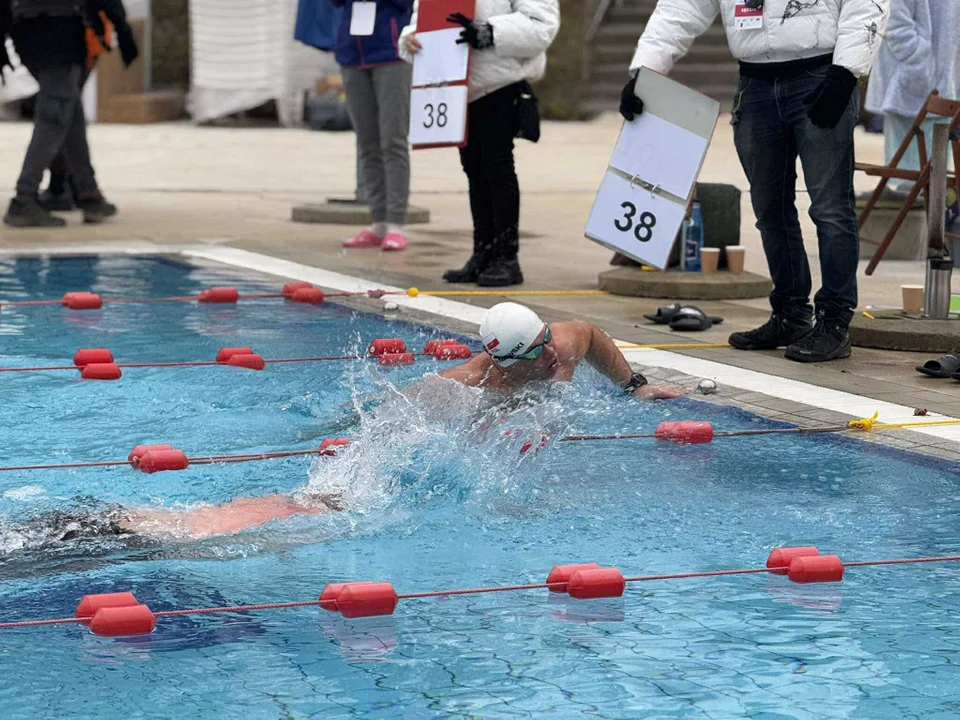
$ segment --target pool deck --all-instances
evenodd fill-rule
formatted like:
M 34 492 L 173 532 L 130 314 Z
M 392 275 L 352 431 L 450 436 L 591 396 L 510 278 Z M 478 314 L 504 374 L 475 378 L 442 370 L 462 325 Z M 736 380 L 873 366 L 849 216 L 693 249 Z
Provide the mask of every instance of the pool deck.
M 354 135 L 267 128 L 200 128 L 178 123 L 143 126 L 98 125 L 91 127 L 91 144 L 100 182 L 107 196 L 121 207 L 119 216 L 103 226 L 83 226 L 78 214 L 68 215 L 68 228 L 51 230 L 14 230 L 0 225 L 0 253 L 147 251 L 167 252 L 200 245 L 234 248 L 402 288 L 416 286 L 425 290 L 454 289 L 439 280 L 444 269 L 460 265 L 469 253 L 471 229 L 464 178 L 454 149 L 413 152 L 411 203 L 430 209 L 431 223 L 409 227 L 410 249 L 404 253 L 342 250 L 340 243 L 355 227 L 293 223 L 290 218 L 293 205 L 352 195 L 354 188 Z M 583 228 L 620 126 L 617 116 L 604 116 L 590 123 L 548 123 L 537 146 L 520 141 L 517 154 L 522 193 L 521 261 L 527 282 L 519 290 L 596 290 L 598 274 L 610 268 L 611 252 L 583 238 Z M 956 418 L 960 417 L 960 382 L 925 378 L 913 368 L 936 355 L 855 348 L 851 359 L 818 365 L 797 364 L 782 358 L 782 351 L 749 353 L 724 348 L 674 350 L 689 368 L 691 358 L 809 385 Z M 649 323 L 642 316 L 668 301 L 610 296 L 584 297 L 518 297 L 551 319 L 576 316 L 591 320 L 621 340 L 634 343 L 725 343 L 730 332 L 755 327 L 769 315 L 766 300 L 696 302 L 704 311 L 724 317 L 724 323 L 703 333 L 679 333 Z M 746 270 L 766 275 L 766 267 L 727 117 L 721 117 L 700 180 L 733 184 L 743 190 L 741 244 L 746 247 Z M 864 275 L 860 273 L 860 308 L 898 308 L 901 283 L 923 284 L 923 262 L 883 261 L 872 278 Z M 818 424 L 859 415 L 819 409 L 781 397 L 742 389 L 722 392 L 719 400 L 760 408 L 766 416 Z M 0 122 L 0 184 L 12 189 L 30 132 L 29 124 Z M 882 433 L 894 444 L 917 446 L 947 459 L 960 460 L 960 445 L 948 439 L 897 431 Z M 801 192 L 798 202 L 816 287 L 819 270 L 812 224 L 806 214 L 808 200 Z M 858 160 L 882 162 L 882 136 L 858 133 Z M 490 306 L 503 297 L 455 298 L 479 306 Z M 870 180 L 857 173 L 857 190 L 872 188 Z

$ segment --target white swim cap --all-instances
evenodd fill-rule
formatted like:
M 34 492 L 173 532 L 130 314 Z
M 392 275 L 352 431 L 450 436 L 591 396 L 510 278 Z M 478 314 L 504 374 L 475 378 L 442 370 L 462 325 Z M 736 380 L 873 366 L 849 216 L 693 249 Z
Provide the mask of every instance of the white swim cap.
M 528 351 L 545 327 L 545 323 L 530 309 L 516 303 L 506 302 L 495 305 L 487 311 L 480 326 L 480 336 L 485 348 L 498 364 L 505 368 L 517 361 L 508 357 L 520 355 Z

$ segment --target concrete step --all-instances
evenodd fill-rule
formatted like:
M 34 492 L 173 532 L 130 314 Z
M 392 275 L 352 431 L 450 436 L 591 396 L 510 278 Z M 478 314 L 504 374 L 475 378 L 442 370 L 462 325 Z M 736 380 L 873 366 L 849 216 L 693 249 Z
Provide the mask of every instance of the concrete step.
M 113 95 L 106 99 L 104 106 L 98 115 L 98 121 L 105 123 L 136 124 L 146 124 L 179 120 L 185 116 L 185 94 L 180 91 L 152 91 L 154 92 L 119 94 Z

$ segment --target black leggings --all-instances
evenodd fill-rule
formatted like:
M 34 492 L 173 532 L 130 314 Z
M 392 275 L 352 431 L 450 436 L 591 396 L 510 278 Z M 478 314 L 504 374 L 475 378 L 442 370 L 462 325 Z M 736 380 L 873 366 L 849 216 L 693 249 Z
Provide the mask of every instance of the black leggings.
M 467 116 L 468 134 L 466 147 L 459 149 L 462 166 L 468 178 L 470 203 L 474 229 L 474 252 L 479 254 L 488 251 L 496 258 L 513 259 L 517 257 L 520 194 L 513 156 L 514 142 L 517 131 L 517 102 L 520 85 L 516 83 L 495 91 L 469 104 Z

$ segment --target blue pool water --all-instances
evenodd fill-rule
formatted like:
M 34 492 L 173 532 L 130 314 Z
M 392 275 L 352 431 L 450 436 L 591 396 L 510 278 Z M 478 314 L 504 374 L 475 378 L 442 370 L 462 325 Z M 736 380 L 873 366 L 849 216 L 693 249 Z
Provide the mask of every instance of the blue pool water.
M 650 431 L 662 420 L 709 419 L 720 430 L 773 425 L 741 411 L 685 400 L 645 404 L 620 396 L 589 368 L 579 371 L 574 384 L 538 392 L 509 407 L 491 407 L 469 391 L 430 381 L 418 403 L 394 393 L 435 368 L 434 360 L 387 371 L 368 361 L 277 365 L 259 373 L 231 368 L 129 369 L 119 382 L 80 381 L 75 372 L 0 374 L 0 466 L 118 459 L 137 443 L 168 442 L 192 455 L 310 448 L 324 436 L 350 434 L 357 442 L 337 458 L 297 458 L 145 475 L 128 468 L 0 473 L 0 621 L 69 616 L 84 594 L 129 590 L 154 610 L 311 599 L 331 580 L 390 580 L 399 592 L 543 581 L 552 564 L 596 561 L 634 575 L 760 566 L 773 546 L 814 544 L 847 560 L 960 553 L 960 475 L 954 466 L 830 437 L 767 436 L 682 447 L 647 440 L 559 444 L 521 457 L 517 447 L 534 430 L 589 433 Z M 960 570 L 954 564 L 849 570 L 842 584 L 802 585 L 765 575 L 633 584 L 620 600 L 575 601 L 541 591 L 402 601 L 393 617 L 351 621 L 315 608 L 161 619 L 152 637 L 100 638 L 74 625 L 0 631 L 0 706 L 4 718 L 598 717 L 609 718 L 946 718 L 960 715 Z M 249 345 L 269 358 L 360 352 L 373 337 L 401 337 L 414 347 L 450 333 L 341 308 L 253 300 L 234 307 L 187 304 L 112 305 L 95 312 L 71 312 L 59 307 L 5 308 L 0 313 L 0 366 L 66 365 L 79 347 L 109 347 L 120 362 L 210 360 L 222 346 Z M 125 505 L 188 506 L 309 486 L 344 493 L 346 512 L 283 521 L 229 538 L 126 547 L 111 543 L 36 549 L 22 527 L 41 512 L 75 506 L 78 497 Z M 106 296 L 183 296 L 227 281 L 247 291 L 276 290 L 276 284 L 149 257 L 0 261 L 0 300 L 55 298 L 69 290 L 94 290 Z

